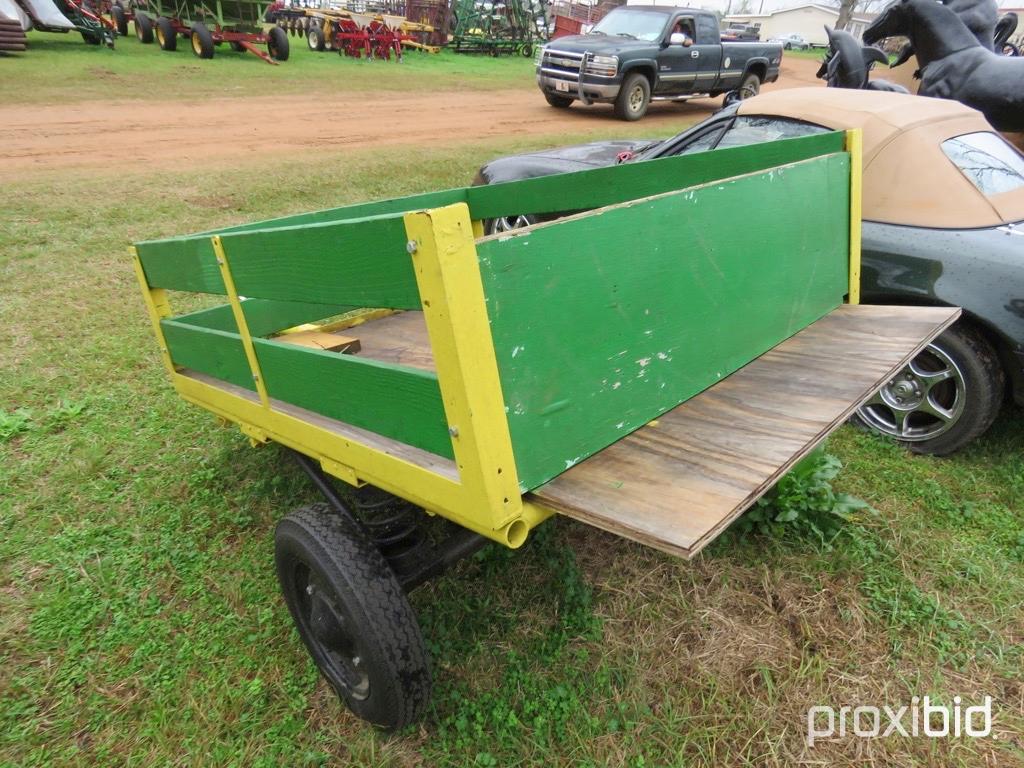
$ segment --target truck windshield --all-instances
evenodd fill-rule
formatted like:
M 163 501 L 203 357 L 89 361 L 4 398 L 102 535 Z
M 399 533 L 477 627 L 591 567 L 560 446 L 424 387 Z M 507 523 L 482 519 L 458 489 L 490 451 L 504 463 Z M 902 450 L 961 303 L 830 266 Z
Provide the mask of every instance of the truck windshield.
M 612 36 L 618 35 L 653 42 L 661 38 L 667 19 L 667 14 L 658 12 L 626 9 L 619 8 L 611 12 L 592 28 L 592 32 L 601 33 Z

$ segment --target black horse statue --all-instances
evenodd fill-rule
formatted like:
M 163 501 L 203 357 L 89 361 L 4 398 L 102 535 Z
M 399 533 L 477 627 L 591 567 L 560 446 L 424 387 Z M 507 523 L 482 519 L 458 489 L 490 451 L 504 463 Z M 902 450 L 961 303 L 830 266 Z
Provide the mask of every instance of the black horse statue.
M 994 40 L 994 52 L 1010 56 L 1020 56 L 1020 51 L 1016 46 L 1008 41 L 1016 30 L 1018 25 L 1018 17 L 1016 13 L 1012 12 L 1007 12 L 998 21 L 995 29 Z
M 975 36 L 981 46 L 991 50 L 997 50 L 994 46 L 994 38 L 997 25 L 998 9 L 996 0 L 939 0 L 945 5 L 952 10 Z M 901 50 L 896 60 L 891 66 L 896 67 L 908 61 L 914 54 L 913 45 L 908 43 Z
M 888 56 L 881 50 L 872 46 L 862 46 L 850 33 L 825 26 L 830 45 L 829 50 L 817 73 L 818 78 L 826 80 L 828 87 L 891 91 L 908 93 L 907 89 L 884 80 L 869 80 L 869 73 L 875 63 L 888 64 Z
M 868 27 L 863 34 L 864 42 L 871 44 L 888 37 L 904 35 L 910 39 L 919 62 L 922 82 L 918 95 L 957 100 L 984 113 L 989 122 L 1000 131 L 1024 131 L 1024 60 L 1000 56 L 981 44 L 960 18 L 948 7 L 933 0 L 898 0 L 886 8 Z

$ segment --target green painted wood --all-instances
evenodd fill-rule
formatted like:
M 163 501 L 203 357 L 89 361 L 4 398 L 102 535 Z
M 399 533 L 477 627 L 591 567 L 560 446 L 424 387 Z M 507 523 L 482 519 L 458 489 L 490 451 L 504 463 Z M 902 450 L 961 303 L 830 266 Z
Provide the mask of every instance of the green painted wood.
M 358 308 L 346 305 L 285 302 L 261 299 L 245 299 L 241 303 L 250 332 L 253 336 L 266 336 L 298 325 L 317 321 Z M 194 326 L 237 333 L 238 329 L 230 304 L 225 304 L 211 308 L 178 316 L 174 320 Z
M 453 454 L 437 377 L 430 372 L 352 356 L 300 347 L 277 341 L 254 338 L 254 346 L 266 388 L 271 397 L 382 435 L 451 459 Z M 175 320 L 162 320 L 162 325 L 173 363 L 255 391 L 252 376 L 239 334 L 194 326 Z
M 472 219 L 486 219 L 519 214 L 541 214 L 592 209 L 728 178 L 841 151 L 846 137 L 840 131 L 752 145 L 619 165 L 578 172 L 469 188 L 467 194 Z
M 253 339 L 261 371 L 270 396 L 286 402 L 405 443 L 447 458 L 454 458 L 437 377 L 431 372 L 384 363 L 354 356 L 309 349 L 270 340 Z
M 720 380 L 841 304 L 848 288 L 849 158 L 843 153 L 623 205 L 541 226 L 518 235 L 490 238 L 478 244 L 478 253 L 519 478 L 524 491 L 536 487 Z
M 227 295 L 212 247 L 211 240 L 207 238 L 177 238 L 136 243 L 137 252 L 150 287 L 209 294 Z
M 161 325 L 171 358 L 176 365 L 202 372 L 244 388 L 255 391 L 252 375 L 238 333 L 202 328 L 173 320 L 161 320 Z

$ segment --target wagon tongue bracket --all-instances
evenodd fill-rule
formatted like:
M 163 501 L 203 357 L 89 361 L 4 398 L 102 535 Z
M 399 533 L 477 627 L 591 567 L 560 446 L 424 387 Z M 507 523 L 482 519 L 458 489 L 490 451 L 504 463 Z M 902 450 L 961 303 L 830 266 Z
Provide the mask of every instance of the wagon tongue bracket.
M 239 45 L 268 63 L 276 66 L 280 63 L 271 57 L 268 52 L 257 47 L 253 43 L 243 39 L 238 41 L 237 41 Z

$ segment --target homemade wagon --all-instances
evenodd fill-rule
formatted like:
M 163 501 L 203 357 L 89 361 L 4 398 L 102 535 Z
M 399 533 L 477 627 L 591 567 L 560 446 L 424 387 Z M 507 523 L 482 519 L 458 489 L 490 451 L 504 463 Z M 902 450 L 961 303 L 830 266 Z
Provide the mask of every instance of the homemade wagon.
M 263 25 L 271 3 L 260 0 L 218 0 L 208 3 L 198 0 L 146 0 L 146 9 L 156 17 L 151 17 L 146 11 L 136 8 L 133 13 L 137 37 L 142 43 L 151 43 L 155 39 L 162 50 L 175 52 L 179 37 L 187 39 L 194 54 L 201 59 L 212 59 L 217 46 L 227 42 L 233 50 L 240 52 L 247 51 L 272 64 L 288 60 L 290 51 L 288 36 L 285 30 L 276 25 L 265 31 Z M 267 51 L 257 47 L 265 44 Z
M 239 426 L 255 443 L 277 442 L 293 450 L 327 501 L 287 515 L 276 528 L 275 553 L 281 588 L 304 643 L 328 680 L 357 715 L 394 728 L 421 716 L 429 697 L 430 675 L 422 638 L 404 591 L 490 540 L 516 549 L 547 516 L 558 512 L 687 558 L 698 552 L 955 317 L 956 308 L 859 306 L 859 135 L 834 133 L 488 186 L 463 188 L 323 211 L 136 245 L 137 273 L 167 370 L 180 396 Z M 581 212 L 515 232 L 483 237 L 484 221 L 509 215 L 566 213 Z M 169 290 L 227 296 L 224 305 L 174 316 Z M 455 523 L 448 539 L 425 541 L 408 510 L 425 510 Z M 329 478 L 360 488 L 344 501 Z

